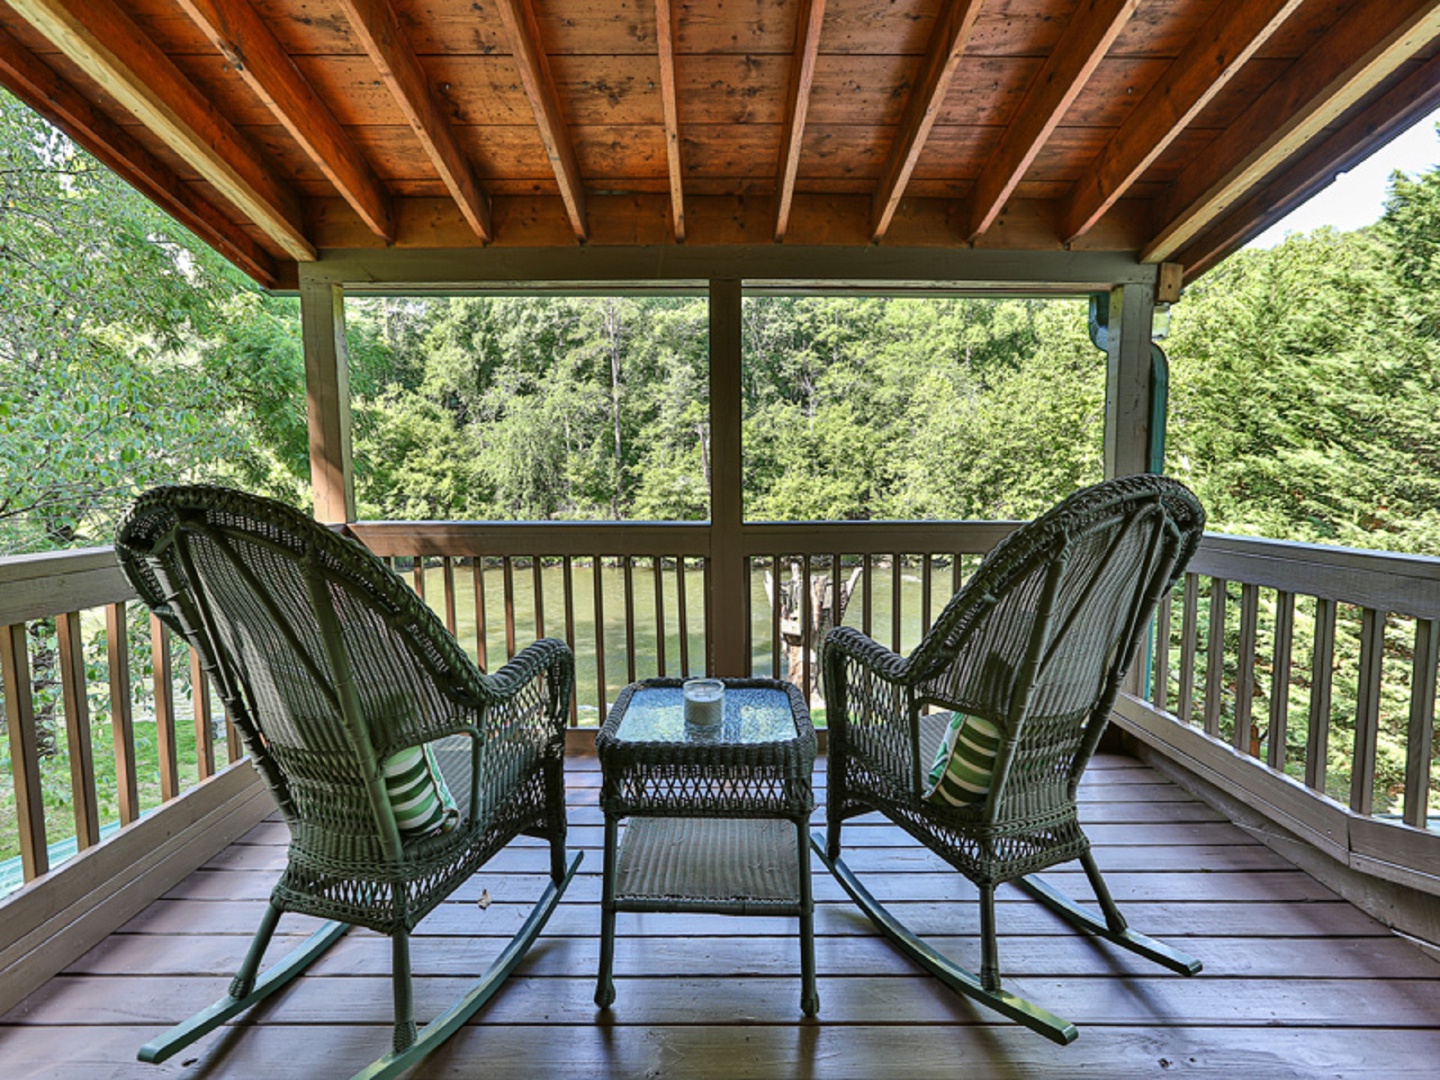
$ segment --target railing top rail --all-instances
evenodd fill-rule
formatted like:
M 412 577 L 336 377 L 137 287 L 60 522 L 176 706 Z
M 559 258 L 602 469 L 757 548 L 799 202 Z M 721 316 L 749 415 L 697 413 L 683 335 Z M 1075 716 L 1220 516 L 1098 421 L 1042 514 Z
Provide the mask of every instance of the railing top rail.
M 564 555 L 671 555 L 704 556 L 710 555 L 710 522 L 439 522 L 365 521 L 350 524 L 348 531 L 381 556 Z M 739 530 L 743 555 L 789 554 L 958 552 L 984 554 L 1012 531 L 1019 522 L 953 521 L 825 521 L 817 522 L 748 522 Z
M 1425 618 L 1440 618 L 1440 559 L 1436 557 L 1207 533 L 1188 569 L 1194 573 Z
M 120 569 L 113 547 L 98 547 L 0 558 L 0 626 L 136 599 L 136 595 Z

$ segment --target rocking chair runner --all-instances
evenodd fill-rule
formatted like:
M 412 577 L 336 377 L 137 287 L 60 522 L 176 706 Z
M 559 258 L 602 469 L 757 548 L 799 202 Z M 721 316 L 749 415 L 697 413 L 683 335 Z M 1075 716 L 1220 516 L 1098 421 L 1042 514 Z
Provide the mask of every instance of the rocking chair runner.
M 828 836 L 813 838 L 821 857 L 868 916 L 901 950 L 951 987 L 1063 1045 L 1077 1037 L 1075 1026 L 1001 988 L 994 910 L 995 886 L 1012 880 L 1076 925 L 1185 975 L 1200 971 L 1201 962 L 1127 928 L 1106 887 L 1077 818 L 1075 790 L 1099 741 L 1139 640 L 1160 597 L 1176 583 L 1201 538 L 1205 512 L 1187 488 L 1160 476 L 1130 476 L 1081 490 L 1000 544 L 947 606 L 912 654 L 902 658 L 848 626 L 830 631 L 822 655 L 829 729 Z M 979 888 L 982 960 L 979 978 L 922 942 L 874 899 L 840 858 L 842 823 L 871 810 L 879 811 L 954 866 Z M 1029 874 L 1079 858 L 1103 912 L 1102 919 Z
M 116 548 L 123 568 L 147 605 L 196 649 L 290 829 L 289 860 L 228 996 L 141 1049 L 141 1060 L 160 1062 L 293 979 L 351 926 L 366 926 L 393 939 L 394 1049 L 358 1075 L 372 1078 L 398 1074 L 459 1028 L 495 992 L 539 933 L 579 864 L 579 854 L 567 858 L 563 778 L 564 731 L 574 679 L 573 655 L 559 640 L 537 640 L 491 676 L 480 672 L 437 618 L 394 573 L 362 547 L 281 503 L 214 487 L 171 487 L 146 493 L 130 508 L 117 529 Z M 515 836 L 525 834 L 549 840 L 551 880 L 526 922 L 488 970 L 455 1005 L 417 1033 L 412 1011 L 409 936 L 419 921 Z M 333 919 L 288 957 L 257 978 L 263 953 L 284 911 Z

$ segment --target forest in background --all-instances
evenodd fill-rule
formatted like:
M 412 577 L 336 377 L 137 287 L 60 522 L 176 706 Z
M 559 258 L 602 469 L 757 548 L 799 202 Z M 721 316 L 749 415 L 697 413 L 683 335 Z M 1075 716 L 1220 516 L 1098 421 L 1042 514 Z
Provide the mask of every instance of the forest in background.
M 309 474 L 298 300 L 261 294 L 234 269 L 12 98 L 0 93 L 0 537 L 0 555 L 109 543 L 117 514 L 134 495 L 157 483 L 204 481 L 232 484 L 306 506 Z M 1440 167 L 1416 178 L 1394 177 L 1383 220 L 1355 233 L 1323 230 L 1234 256 L 1188 288 L 1169 314 L 1170 396 L 1166 470 L 1197 490 L 1217 531 L 1436 555 L 1440 544 Z M 697 519 L 708 516 L 708 346 L 704 298 L 469 298 L 351 300 L 347 305 L 357 491 L 363 519 Z M 748 297 L 743 312 L 744 496 L 749 519 L 1027 519 L 1101 474 L 1105 358 L 1088 340 L 1086 301 L 843 297 Z M 1380 752 L 1382 784 L 1403 773 L 1403 707 L 1387 700 Z M 59 691 L 41 661 L 53 651 L 54 620 L 35 622 L 37 708 L 52 719 Z M 1354 650 L 1342 643 L 1337 661 L 1337 732 L 1352 726 Z M 1404 692 L 1408 647 L 1398 624 L 1386 661 L 1387 694 Z M 1348 748 L 1339 736 L 1331 744 L 1332 772 L 1341 777 Z M 1305 686 L 1291 683 L 1292 712 L 1303 715 Z
M 217 256 L 12 98 L 0 97 L 0 543 L 0 554 L 104 543 L 124 502 L 154 483 L 201 479 L 233 484 L 305 505 L 309 479 L 298 300 L 262 295 Z M 1384 219 L 1367 230 L 1296 235 L 1272 250 L 1244 250 L 1188 288 L 1169 318 L 1170 400 L 1167 470 L 1196 488 L 1216 530 L 1411 552 L 1440 552 L 1440 168 L 1414 179 L 1394 177 Z M 472 298 L 353 300 L 347 306 L 357 483 L 362 517 L 400 519 L 700 519 L 708 515 L 707 311 L 703 298 Z M 750 519 L 1027 518 L 1100 474 L 1104 357 L 1087 340 L 1085 301 L 756 297 L 744 301 L 745 510 Z

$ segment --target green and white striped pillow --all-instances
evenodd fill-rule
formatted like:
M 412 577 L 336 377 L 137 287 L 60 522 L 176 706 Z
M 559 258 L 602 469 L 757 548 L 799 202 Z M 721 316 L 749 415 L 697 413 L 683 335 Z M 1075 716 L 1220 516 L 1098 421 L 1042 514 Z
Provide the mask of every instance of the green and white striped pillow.
M 966 806 L 983 802 L 988 794 L 1000 737 L 998 728 L 990 721 L 956 712 L 952 716 L 945 735 L 928 776 L 924 799 L 941 805 Z
M 452 830 L 458 822 L 459 812 L 428 745 L 405 748 L 384 760 L 382 767 L 387 793 L 402 837 L 414 838 Z

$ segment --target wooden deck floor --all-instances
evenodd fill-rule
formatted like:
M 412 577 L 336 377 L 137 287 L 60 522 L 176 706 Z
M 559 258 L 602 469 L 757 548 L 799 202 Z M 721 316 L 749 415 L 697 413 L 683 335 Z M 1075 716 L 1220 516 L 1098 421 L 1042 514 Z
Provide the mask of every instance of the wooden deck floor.
M 1062 1049 L 959 1000 L 894 953 L 815 863 L 821 1012 L 816 1022 L 801 1019 L 793 919 L 621 914 L 617 947 L 617 1002 L 608 1015 L 594 1009 L 601 835 L 596 760 L 582 755 L 570 761 L 571 843 L 587 856 L 565 900 L 522 968 L 487 1008 L 413 1073 L 418 1076 L 574 1077 L 1049 1077 L 1434 1077 L 1440 1057 L 1440 966 L 1148 768 L 1128 757 L 1100 756 L 1086 777 L 1084 820 L 1117 899 L 1137 928 L 1180 944 L 1205 960 L 1205 972 L 1187 980 L 1076 933 L 1014 889 L 1001 890 L 1001 957 L 1011 988 L 1080 1025 L 1079 1041 Z M 284 857 L 284 826 L 263 823 L 0 1020 L 0 1077 L 346 1077 L 384 1050 L 389 1038 L 389 944 L 377 935 L 355 930 L 278 999 L 163 1066 L 141 1066 L 133 1054 L 150 1036 L 223 993 Z M 414 947 L 418 1016 L 428 1018 L 460 993 L 467 976 L 483 968 L 538 894 L 546 864 L 542 846 L 516 844 L 422 925 Z M 972 889 L 892 827 L 864 818 L 848 830 L 847 859 L 911 926 L 969 965 L 979 964 Z M 1079 872 L 1053 874 L 1055 881 L 1086 896 Z M 289 916 L 281 933 L 307 933 L 314 921 Z M 494 902 L 484 910 L 475 902 L 484 888 Z

